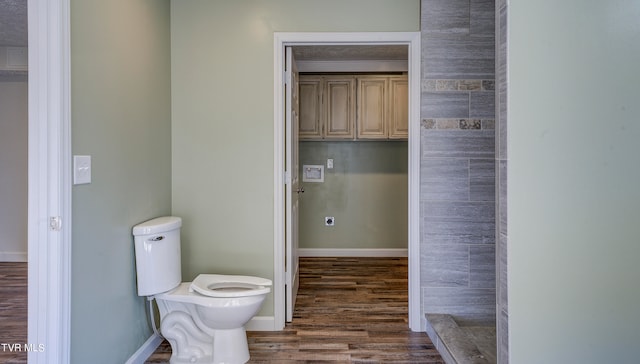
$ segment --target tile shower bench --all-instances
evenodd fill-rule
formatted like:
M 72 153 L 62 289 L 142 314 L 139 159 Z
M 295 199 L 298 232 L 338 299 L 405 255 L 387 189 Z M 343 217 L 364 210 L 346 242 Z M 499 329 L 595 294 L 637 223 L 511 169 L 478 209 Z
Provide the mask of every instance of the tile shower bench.
M 496 364 L 496 330 L 494 326 L 459 326 L 452 316 L 445 314 L 426 314 L 427 323 L 426 328 L 426 332 L 447 364 Z

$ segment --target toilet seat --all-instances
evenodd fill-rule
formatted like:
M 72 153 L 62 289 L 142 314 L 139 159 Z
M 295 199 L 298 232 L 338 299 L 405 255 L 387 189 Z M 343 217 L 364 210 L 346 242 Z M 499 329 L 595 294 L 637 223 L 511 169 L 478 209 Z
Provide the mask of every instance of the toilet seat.
M 194 279 L 189 288 L 192 293 L 194 291 L 205 296 L 222 298 L 239 297 L 245 297 L 265 294 L 270 292 L 271 281 L 267 279 L 257 277 L 232 275 L 204 274 L 200 274 Z

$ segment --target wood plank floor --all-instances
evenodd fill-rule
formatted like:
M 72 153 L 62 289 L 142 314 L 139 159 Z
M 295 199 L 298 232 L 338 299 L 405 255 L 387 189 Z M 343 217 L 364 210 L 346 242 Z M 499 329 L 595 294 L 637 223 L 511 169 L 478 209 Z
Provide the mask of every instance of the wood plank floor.
M 353 363 L 444 363 L 426 334 L 412 332 L 408 329 L 407 258 L 300 258 L 300 287 L 293 321 L 281 332 L 248 332 L 248 338 L 251 357 L 250 363 L 318 363 L 322 362 Z M 172 350 L 165 341 L 146 363 L 167 363 Z
M 27 343 L 27 263 L 0 262 L 0 363 L 14 364 L 27 362 L 27 353 L 21 350 L 16 352 L 17 346 L 12 346 L 13 351 L 9 349 L 9 344 L 13 345 L 20 344 L 21 346 Z
M 321 362 L 370 363 L 444 363 L 426 334 L 410 332 L 407 322 L 407 258 L 300 258 L 300 288 L 293 322 L 287 325 L 282 332 L 249 332 L 248 336 L 252 363 L 317 363 Z M 0 343 L 13 344 L 27 342 L 27 263 L 0 263 Z M 26 352 L 3 350 L 0 345 L 0 363 L 26 363 Z M 170 347 L 165 341 L 146 363 L 167 363 L 171 354 Z

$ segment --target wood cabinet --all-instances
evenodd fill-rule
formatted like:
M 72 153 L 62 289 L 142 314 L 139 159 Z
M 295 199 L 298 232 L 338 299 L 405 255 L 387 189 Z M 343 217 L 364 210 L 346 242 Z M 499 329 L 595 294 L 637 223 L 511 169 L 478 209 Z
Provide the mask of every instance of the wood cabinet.
M 408 82 L 406 76 L 366 76 L 358 78 L 357 99 L 358 108 L 357 121 L 357 138 L 362 139 L 406 139 L 408 135 Z
M 408 139 L 408 82 L 407 77 L 389 77 L 389 92 L 388 135 L 389 139 Z
M 324 122 L 322 112 L 322 93 L 323 81 L 321 77 L 310 76 L 310 77 L 301 76 L 299 79 L 299 139 L 320 139 L 322 136 L 322 129 Z
M 299 81 L 300 95 L 300 124 L 299 135 L 300 139 L 353 139 L 355 135 L 355 76 L 347 76 L 331 75 L 329 76 L 301 76 Z
M 408 135 L 408 89 L 407 76 L 371 75 L 301 75 L 300 80 L 300 123 L 299 136 L 301 140 L 315 140 L 330 139 L 343 140 L 366 139 L 406 139 Z
M 325 78 L 325 100 L 324 104 L 326 129 L 324 135 L 325 139 L 353 139 L 355 135 L 355 78 L 342 76 L 329 76 Z
M 367 76 L 369 77 L 359 78 L 357 82 L 358 87 L 357 104 L 358 102 L 357 125 L 357 135 L 359 139 L 387 139 L 387 134 L 388 90 L 388 77 Z

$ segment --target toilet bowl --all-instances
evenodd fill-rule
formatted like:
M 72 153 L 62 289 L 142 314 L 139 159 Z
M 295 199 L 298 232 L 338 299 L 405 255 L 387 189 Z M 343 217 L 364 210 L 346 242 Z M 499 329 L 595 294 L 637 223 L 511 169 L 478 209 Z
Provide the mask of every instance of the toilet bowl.
M 259 310 L 266 296 L 270 292 L 271 280 L 249 276 L 210 274 L 200 274 L 191 282 L 181 282 L 180 251 L 179 231 L 181 224 L 181 219 L 177 217 L 162 217 L 134 226 L 138 295 L 147 296 L 156 300 L 160 314 L 160 332 L 169 342 L 172 348 L 171 364 L 194 363 L 220 364 L 225 363 L 246 363 L 249 359 L 249 352 L 244 326 Z
M 205 296 L 191 289 L 192 283 L 184 282 L 174 289 L 154 296 L 160 312 L 161 332 L 171 345 L 173 352 L 170 364 L 187 363 L 246 363 L 250 358 L 244 326 L 259 310 L 267 293 L 244 296 L 220 297 Z M 228 282 L 226 286 L 233 287 L 232 282 Z M 255 290 L 264 290 L 264 288 L 259 288 Z

